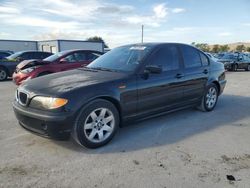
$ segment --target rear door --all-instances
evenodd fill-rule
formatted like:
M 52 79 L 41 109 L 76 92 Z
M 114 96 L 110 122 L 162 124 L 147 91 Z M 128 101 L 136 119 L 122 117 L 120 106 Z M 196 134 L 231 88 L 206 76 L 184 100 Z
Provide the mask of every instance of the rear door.
M 180 57 L 178 49 L 176 45 L 167 44 L 163 45 L 152 54 L 148 59 L 146 65 L 154 65 L 162 67 L 162 73 L 158 74 L 149 74 L 148 79 L 138 74 L 138 102 L 137 109 L 138 115 L 147 113 L 152 112 L 160 111 L 166 108 L 171 108 L 180 103 L 182 99 L 183 95 L 183 88 L 182 68 L 180 62 Z
M 199 51 L 197 49 L 187 45 L 180 45 L 184 66 L 184 82 L 185 80 L 184 96 L 183 98 L 187 103 L 191 103 L 198 100 L 202 97 L 205 90 L 208 78 L 209 72 L 209 60 L 206 55 Z

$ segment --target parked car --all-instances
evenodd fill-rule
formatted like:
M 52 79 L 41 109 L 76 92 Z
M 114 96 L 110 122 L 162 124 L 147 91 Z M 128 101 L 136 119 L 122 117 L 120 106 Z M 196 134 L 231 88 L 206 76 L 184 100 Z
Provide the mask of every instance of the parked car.
M 13 74 L 13 81 L 18 85 L 19 85 L 25 81 L 31 79 L 49 74 L 68 70 L 81 67 L 81 66 L 85 66 L 103 54 L 103 53 L 97 51 L 83 50 L 66 50 L 68 51 L 59 52 L 42 60 L 28 60 L 24 61 L 17 65 L 15 72 Z
M 14 53 L 12 51 L 4 50 L 0 50 L 0 60 L 4 59 L 12 54 Z
M 6 80 L 9 77 L 11 77 L 16 68 L 16 67 L 20 62 L 24 60 L 35 59 L 43 59 L 47 57 L 52 55 L 53 54 L 48 52 L 32 51 L 21 51 L 23 52 L 18 52 L 11 55 L 2 60 L 0 60 L 0 81 Z
M 27 81 L 18 88 L 16 94 L 16 98 L 12 105 L 16 116 L 21 126 L 28 130 L 42 136 L 60 139 L 68 138 L 70 134 L 81 145 L 91 148 L 96 148 L 108 143 L 114 136 L 119 126 L 123 125 L 129 121 L 142 119 L 190 107 L 198 107 L 203 111 L 211 111 L 215 108 L 218 97 L 223 91 L 226 83 L 225 76 L 225 70 L 223 64 L 215 62 L 208 58 L 205 53 L 189 45 L 172 43 L 147 43 L 143 44 L 138 44 L 128 45 L 116 48 L 105 54 L 85 67 L 46 76 Z
M 220 59 L 218 60 L 224 64 L 225 68 L 226 69 L 230 71 L 237 71 L 239 69 L 245 69 L 246 71 L 250 71 L 250 57 L 245 54 L 241 53 L 230 53 L 225 55 Z

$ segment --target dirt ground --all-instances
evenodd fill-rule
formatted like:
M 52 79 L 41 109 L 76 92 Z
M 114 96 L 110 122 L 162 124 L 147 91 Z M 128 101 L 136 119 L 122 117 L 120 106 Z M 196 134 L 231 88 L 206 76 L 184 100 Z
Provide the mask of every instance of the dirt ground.
M 228 82 L 224 93 L 219 99 L 216 109 L 212 112 L 206 113 L 191 109 L 186 110 L 144 121 L 122 128 L 111 142 L 107 146 L 93 150 L 82 148 L 71 141 L 55 141 L 39 137 L 24 130 L 18 125 L 13 113 L 11 103 L 14 97 L 15 86 L 10 80 L 0 83 L 0 168 L 0 187 L 88 187 L 126 187 L 130 188 L 175 187 L 191 188 L 196 187 L 208 188 L 237 187 L 250 187 L 250 72 L 240 71 L 242 72 L 227 72 L 227 78 Z M 232 174 L 233 178 L 237 181 L 229 181 L 226 176 Z

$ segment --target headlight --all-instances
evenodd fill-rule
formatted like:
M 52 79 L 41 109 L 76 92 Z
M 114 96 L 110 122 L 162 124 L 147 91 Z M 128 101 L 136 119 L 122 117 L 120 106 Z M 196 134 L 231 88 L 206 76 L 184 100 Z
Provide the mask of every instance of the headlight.
M 20 71 L 21 73 L 25 73 L 26 74 L 31 72 L 36 69 L 34 68 L 36 67 L 31 67 Z
M 47 109 L 51 110 L 52 109 L 56 109 L 61 107 L 67 104 L 68 102 L 68 100 L 67 99 L 59 98 L 47 97 L 41 96 L 38 96 L 34 97 L 31 101 L 30 106 L 36 108 L 43 109 Z

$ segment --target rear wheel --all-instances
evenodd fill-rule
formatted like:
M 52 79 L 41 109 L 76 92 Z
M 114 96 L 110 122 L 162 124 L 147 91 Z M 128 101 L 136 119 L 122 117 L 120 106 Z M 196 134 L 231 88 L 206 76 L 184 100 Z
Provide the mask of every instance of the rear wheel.
M 238 67 L 238 64 L 232 64 L 232 71 L 237 71 Z
M 114 136 L 119 126 L 119 114 L 116 108 L 113 104 L 105 100 L 99 99 L 90 103 L 83 108 L 79 114 L 76 120 L 74 127 L 73 133 L 73 137 L 76 141 L 78 143 L 88 148 L 96 148 L 104 145 L 108 143 Z
M 202 98 L 201 105 L 200 103 L 199 109 L 205 112 L 208 111 L 212 111 L 215 107 L 217 103 L 218 97 L 218 89 L 216 85 L 214 84 L 210 84 L 207 88 L 205 93 L 203 97 Z
M 6 69 L 4 67 L 0 67 L 0 81 L 3 81 L 7 79 L 8 78 L 8 74 Z
M 248 64 L 246 69 L 244 70 L 249 71 L 250 71 L 250 64 Z

